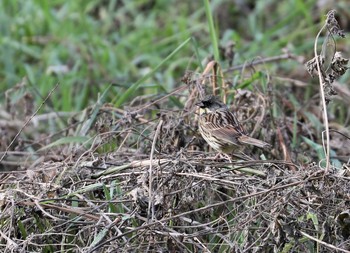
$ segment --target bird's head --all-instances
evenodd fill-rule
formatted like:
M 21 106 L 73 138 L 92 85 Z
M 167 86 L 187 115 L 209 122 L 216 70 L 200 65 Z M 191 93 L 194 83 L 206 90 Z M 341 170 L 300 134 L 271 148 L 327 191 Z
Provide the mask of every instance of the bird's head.
M 198 103 L 196 105 L 202 109 L 206 109 L 210 111 L 214 111 L 219 109 L 226 108 L 226 105 L 222 102 L 221 101 L 218 97 L 212 95 L 208 95 L 210 96 L 207 96 L 202 100 Z

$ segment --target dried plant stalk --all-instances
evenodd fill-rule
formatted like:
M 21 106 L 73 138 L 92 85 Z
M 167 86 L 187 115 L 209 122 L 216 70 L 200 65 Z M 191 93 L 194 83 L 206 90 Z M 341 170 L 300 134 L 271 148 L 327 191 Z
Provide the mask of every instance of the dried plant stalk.
M 306 63 L 306 68 L 312 77 L 316 69 L 319 78 L 321 101 L 323 112 L 323 119 L 325 127 L 325 131 L 322 134 L 323 145 L 325 150 L 326 162 L 326 167 L 325 171 L 328 172 L 330 167 L 330 144 L 329 129 L 327 109 L 327 105 L 331 100 L 331 96 L 336 94 L 332 84 L 335 80 L 345 73 L 348 68 L 346 65 L 348 63 L 348 59 L 343 58 L 340 52 L 336 52 L 336 44 L 333 36 L 337 36 L 344 38 L 345 36 L 338 23 L 335 17 L 335 10 L 332 10 L 327 13 L 327 18 L 325 23 L 318 33 L 315 40 L 314 47 L 314 58 L 310 60 Z M 321 55 L 317 53 L 317 46 L 318 40 L 321 34 L 326 28 L 327 35 L 322 47 Z M 326 138 L 326 142 L 325 144 L 323 136 L 325 132 Z

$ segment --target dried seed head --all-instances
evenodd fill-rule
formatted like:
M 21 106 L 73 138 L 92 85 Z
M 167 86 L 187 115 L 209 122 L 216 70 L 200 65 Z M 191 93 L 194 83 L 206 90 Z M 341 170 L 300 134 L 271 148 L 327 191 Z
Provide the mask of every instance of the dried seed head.
M 327 16 L 326 23 L 328 31 L 333 35 L 336 35 L 340 37 L 345 38 L 345 34 L 344 34 L 343 30 L 341 30 L 337 20 L 336 21 L 335 15 L 336 11 L 334 10 L 332 10 L 328 12 L 326 16 Z

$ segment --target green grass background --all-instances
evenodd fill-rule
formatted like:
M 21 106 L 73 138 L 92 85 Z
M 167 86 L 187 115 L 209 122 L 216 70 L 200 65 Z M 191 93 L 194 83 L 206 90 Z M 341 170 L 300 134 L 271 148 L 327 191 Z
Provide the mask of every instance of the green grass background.
M 341 17 L 341 24 L 346 25 L 350 7 L 348 1 L 338 1 L 333 5 L 321 5 L 321 1 L 310 0 L 268 1 L 212 1 L 206 6 L 206 1 L 175 1 L 160 0 L 148 1 L 142 0 L 126 1 L 96 1 L 76 0 L 72 1 L 54 0 L 47 1 L 41 0 L 0 0 L 0 99 L 4 100 L 4 91 L 22 82 L 24 77 L 38 106 L 58 81 L 59 87 L 50 98 L 51 108 L 45 107 L 45 111 L 79 111 L 95 102 L 110 83 L 114 84 L 105 100 L 119 106 L 138 95 L 147 94 L 157 94 L 169 91 L 180 84 L 180 80 L 187 69 L 200 71 L 203 60 L 210 55 L 215 54 L 215 38 L 218 45 L 224 45 L 231 40 L 236 42 L 235 65 L 261 57 L 267 57 L 282 54 L 282 49 L 287 48 L 293 53 L 305 57 L 305 61 L 312 57 L 312 48 L 315 36 L 329 9 L 336 9 Z M 289 77 L 300 71 L 293 62 L 283 62 L 270 66 L 269 71 L 278 71 L 279 75 Z M 54 66 L 69 70 L 64 73 L 49 73 Z M 209 20 L 206 10 L 212 15 L 214 29 L 210 32 Z M 309 78 L 302 69 L 301 77 Z M 227 67 L 226 63 L 221 61 L 223 68 Z M 313 95 L 309 90 L 308 97 Z

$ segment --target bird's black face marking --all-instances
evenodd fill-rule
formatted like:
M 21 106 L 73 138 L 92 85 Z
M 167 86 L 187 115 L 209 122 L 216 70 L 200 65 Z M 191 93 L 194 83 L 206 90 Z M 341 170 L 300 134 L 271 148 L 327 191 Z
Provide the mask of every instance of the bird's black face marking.
M 216 104 L 217 104 L 217 100 L 214 96 L 210 95 L 211 96 L 206 96 L 203 100 L 198 103 L 197 106 L 199 106 L 201 108 L 206 109 L 204 108 L 209 108 Z
M 211 107 L 212 103 L 209 101 L 203 101 L 205 100 L 201 101 L 198 105 L 199 107 L 204 109 L 207 108 Z
M 212 95 L 208 95 L 210 96 L 207 96 L 200 102 L 196 105 L 203 109 L 216 110 L 222 108 L 226 108 L 226 105 L 223 103 L 216 97 Z

